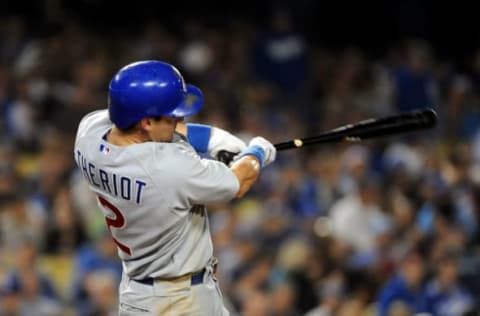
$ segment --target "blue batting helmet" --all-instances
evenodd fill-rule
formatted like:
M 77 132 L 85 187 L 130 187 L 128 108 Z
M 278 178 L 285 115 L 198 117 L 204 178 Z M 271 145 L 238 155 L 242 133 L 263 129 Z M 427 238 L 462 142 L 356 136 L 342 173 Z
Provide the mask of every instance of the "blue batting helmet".
M 110 118 L 113 123 L 120 128 L 128 128 L 143 118 L 160 116 L 183 117 L 197 113 L 203 105 L 203 96 L 200 89 L 190 84 L 186 84 L 180 72 L 173 66 L 164 62 L 152 60 L 134 62 L 124 67 L 117 72 L 110 82 L 109 87 L 109 95 L 108 106 Z

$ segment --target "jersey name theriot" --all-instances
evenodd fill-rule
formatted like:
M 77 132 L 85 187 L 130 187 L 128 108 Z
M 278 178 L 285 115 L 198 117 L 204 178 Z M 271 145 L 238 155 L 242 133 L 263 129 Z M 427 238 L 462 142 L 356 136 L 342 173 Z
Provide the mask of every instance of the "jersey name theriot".
M 75 142 L 74 156 L 79 170 L 87 181 L 90 189 L 97 195 L 99 206 L 105 217 L 105 222 L 118 248 L 118 253 L 123 263 L 124 272 L 131 278 L 138 279 L 149 277 L 174 277 L 202 269 L 213 254 L 208 218 L 203 205 L 214 202 L 224 202 L 233 198 L 238 191 L 239 183 L 233 172 L 220 162 L 200 158 L 189 144 L 178 137 L 171 143 L 148 142 L 126 146 L 116 146 L 108 142 L 104 136 L 113 127 L 106 110 L 89 113 L 80 123 Z
M 147 185 L 146 181 L 138 179 L 132 179 L 127 176 L 117 174 L 113 172 L 109 172 L 103 169 L 99 168 L 93 163 L 87 160 L 83 155 L 80 150 L 76 150 L 76 164 L 80 167 L 85 178 L 89 183 L 89 184 L 101 189 L 105 192 L 114 196 L 123 198 L 125 200 L 134 200 L 137 204 L 141 204 L 143 188 Z

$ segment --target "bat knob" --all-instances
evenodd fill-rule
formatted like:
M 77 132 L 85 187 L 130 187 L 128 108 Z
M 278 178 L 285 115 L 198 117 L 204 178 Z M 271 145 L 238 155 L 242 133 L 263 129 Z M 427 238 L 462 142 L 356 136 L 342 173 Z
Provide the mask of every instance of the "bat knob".
M 220 150 L 217 155 L 216 158 L 217 160 L 222 162 L 228 166 L 236 155 L 236 153 L 231 152 L 224 150 Z

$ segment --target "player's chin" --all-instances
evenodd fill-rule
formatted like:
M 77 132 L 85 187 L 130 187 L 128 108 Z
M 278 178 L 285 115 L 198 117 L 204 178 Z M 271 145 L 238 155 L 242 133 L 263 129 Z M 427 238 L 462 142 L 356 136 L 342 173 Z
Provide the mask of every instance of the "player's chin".
M 174 137 L 174 133 L 172 132 L 170 133 L 165 133 L 157 134 L 154 138 L 153 136 L 152 141 L 159 142 L 172 142 Z
M 171 133 L 166 137 L 165 138 L 166 140 L 164 141 L 168 142 L 172 142 L 174 137 L 174 131 L 171 132 L 173 133 Z

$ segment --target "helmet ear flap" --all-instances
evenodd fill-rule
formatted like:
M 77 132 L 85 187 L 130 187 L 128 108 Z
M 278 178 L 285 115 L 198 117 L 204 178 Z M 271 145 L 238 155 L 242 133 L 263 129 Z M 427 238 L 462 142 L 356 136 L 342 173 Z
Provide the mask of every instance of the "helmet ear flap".
M 182 117 L 194 114 L 203 106 L 203 96 L 200 90 L 192 85 L 186 84 L 180 72 L 173 66 L 164 62 L 152 60 L 134 62 L 126 66 L 119 70 L 113 77 L 109 84 L 108 107 L 111 121 L 119 128 L 124 129 L 133 125 L 143 118 L 148 117 L 165 116 L 173 116 Z M 190 101 L 193 96 L 194 101 Z

